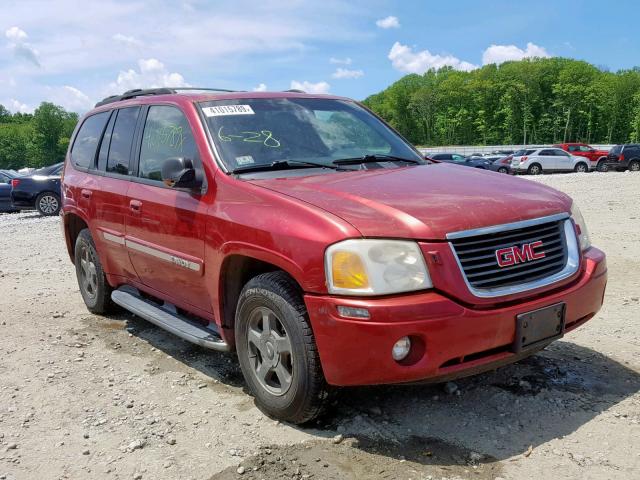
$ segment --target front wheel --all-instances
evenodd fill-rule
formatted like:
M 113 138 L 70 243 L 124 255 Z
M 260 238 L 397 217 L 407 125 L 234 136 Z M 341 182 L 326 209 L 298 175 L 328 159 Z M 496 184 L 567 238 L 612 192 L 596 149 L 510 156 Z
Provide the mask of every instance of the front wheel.
M 502 167 L 498 168 L 497 172 L 499 173 L 506 174 L 508 173 L 508 169 L 505 167 Z
M 584 173 L 588 172 L 588 168 L 586 164 L 582 163 L 578 163 L 574 168 L 574 171 L 577 173 Z
M 635 160 L 631 162 L 630 162 L 628 167 L 629 171 L 633 171 L 636 172 L 640 171 L 640 161 L 636 160 Z
M 46 216 L 51 216 L 56 215 L 59 213 L 61 205 L 60 198 L 57 194 L 50 192 L 43 192 L 37 196 L 35 204 L 37 210 L 41 215 Z
M 323 409 L 329 396 L 329 389 L 323 376 L 319 356 L 305 306 L 298 287 L 285 272 L 270 272 L 258 276 L 249 281 L 242 290 L 236 311 L 235 336 L 238 359 L 244 377 L 261 410 L 272 417 L 298 424 L 307 422 L 317 417 Z

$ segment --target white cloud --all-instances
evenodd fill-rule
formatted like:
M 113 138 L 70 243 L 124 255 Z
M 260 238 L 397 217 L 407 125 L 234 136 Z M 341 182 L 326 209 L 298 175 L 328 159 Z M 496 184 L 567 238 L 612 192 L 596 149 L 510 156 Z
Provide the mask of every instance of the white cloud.
M 117 42 L 129 47 L 137 48 L 143 45 L 141 41 L 132 36 L 124 35 L 120 33 L 116 33 L 118 34 L 113 35 L 112 39 Z
M 32 113 L 34 109 L 23 103 L 22 103 L 15 99 L 10 99 L 8 109 L 13 112 L 16 113 Z
M 337 68 L 337 70 L 332 74 L 332 78 L 339 79 L 356 79 L 362 77 L 365 73 L 361 70 L 353 70 L 342 68 Z
M 10 48 L 13 52 L 15 56 L 24 59 L 33 64 L 39 67 L 40 65 L 39 58 L 39 53 L 28 41 L 28 36 L 26 32 L 17 26 L 13 26 L 5 31 L 5 35 L 10 43 Z
M 352 59 L 350 57 L 342 58 L 344 59 L 340 58 L 331 57 L 329 61 L 331 62 L 329 63 L 336 64 L 349 65 L 352 63 Z
M 169 72 L 163 63 L 153 57 L 149 59 L 140 59 L 138 62 L 139 70 L 129 69 L 125 71 L 120 71 L 115 82 L 110 83 L 108 87 L 108 93 L 121 93 L 128 90 L 138 88 L 180 87 L 186 87 L 190 86 L 181 74 L 176 72 Z
M 50 92 L 47 96 L 50 101 L 65 108 L 66 110 L 80 112 L 85 112 L 89 110 L 93 107 L 95 102 L 90 99 L 84 92 L 72 86 L 66 85 L 62 87 L 50 87 Z
M 400 27 L 400 24 L 398 18 L 394 16 L 389 16 L 387 17 L 382 19 L 376 20 L 376 24 L 378 27 L 383 29 L 398 28 Z
M 538 57 L 543 58 L 550 57 L 550 54 L 544 48 L 529 42 L 524 50 L 514 45 L 497 45 L 493 44 L 484 51 L 482 58 L 483 65 L 492 64 L 499 64 L 507 61 L 516 60 L 522 60 L 523 58 Z
M 290 86 L 291 89 L 302 90 L 308 93 L 324 94 L 329 93 L 330 86 L 327 82 L 323 81 L 315 83 L 310 82 L 306 81 L 300 82 L 292 79 Z
M 477 65 L 461 60 L 454 56 L 450 55 L 446 55 L 432 54 L 429 50 L 425 50 L 414 52 L 411 47 L 395 42 L 390 51 L 388 57 L 391 61 L 394 68 L 405 73 L 416 73 L 421 74 L 430 69 L 438 69 L 446 66 L 450 66 L 457 70 L 469 71 L 478 68 Z
M 263 92 L 267 91 L 267 85 L 264 83 L 260 83 L 259 85 L 253 88 L 253 91 L 256 92 Z
M 13 26 L 6 30 L 5 34 L 8 39 L 13 42 L 19 42 L 26 41 L 28 37 L 25 31 L 16 26 Z

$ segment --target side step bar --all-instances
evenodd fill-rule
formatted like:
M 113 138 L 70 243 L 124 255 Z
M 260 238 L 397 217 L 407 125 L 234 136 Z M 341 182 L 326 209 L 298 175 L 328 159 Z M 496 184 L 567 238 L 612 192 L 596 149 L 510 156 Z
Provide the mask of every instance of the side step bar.
M 229 346 L 219 335 L 217 329 L 201 326 L 179 315 L 171 305 L 158 306 L 152 302 L 141 297 L 135 288 L 124 286 L 112 292 L 111 298 L 115 303 L 136 315 L 164 329 L 185 340 L 208 349 L 219 351 L 229 351 Z

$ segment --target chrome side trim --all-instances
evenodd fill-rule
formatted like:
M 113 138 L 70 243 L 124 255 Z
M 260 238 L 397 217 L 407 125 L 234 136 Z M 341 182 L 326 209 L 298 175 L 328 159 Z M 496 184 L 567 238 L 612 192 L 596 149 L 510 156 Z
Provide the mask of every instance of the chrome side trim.
M 125 241 L 124 237 L 118 236 L 107 232 L 103 232 L 103 237 L 104 239 L 117 244 L 121 245 L 125 245 Z
M 461 231 L 449 233 L 445 237 L 450 240 L 475 236 L 484 235 L 533 226 L 545 223 L 566 219 L 570 217 L 569 213 L 563 213 L 527 220 L 510 223 Z
M 129 239 L 124 240 L 126 246 L 131 249 L 172 263 L 180 267 L 186 268 L 197 272 L 201 270 L 199 264 L 188 260 L 184 258 L 169 254 L 163 251 L 136 242 Z
M 449 245 L 456 261 L 461 274 L 469 291 L 475 296 L 479 298 L 492 298 L 510 295 L 524 292 L 548 286 L 572 276 L 578 271 L 580 264 L 580 252 L 575 229 L 573 223 L 566 213 L 559 218 L 555 215 L 550 217 L 543 217 L 544 220 L 540 222 L 530 223 L 524 226 L 534 225 L 564 218 L 564 233 L 567 249 L 567 260 L 563 269 L 555 274 L 547 277 L 530 282 L 510 286 L 485 289 L 478 289 L 471 286 L 467 278 L 453 244 L 450 241 Z M 522 228 L 522 226 L 512 227 L 524 222 L 516 222 L 518 223 L 503 225 L 504 230 L 508 230 Z M 467 236 L 480 235 L 484 233 L 475 233 Z

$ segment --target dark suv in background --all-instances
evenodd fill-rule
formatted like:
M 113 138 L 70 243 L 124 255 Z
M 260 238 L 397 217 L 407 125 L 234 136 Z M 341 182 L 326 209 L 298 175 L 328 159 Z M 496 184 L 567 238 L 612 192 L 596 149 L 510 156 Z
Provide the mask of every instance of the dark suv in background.
M 620 170 L 628 169 L 631 171 L 640 171 L 640 144 L 626 144 L 624 145 L 616 145 L 612 147 L 607 157 L 607 164 L 609 168 L 613 168 Z

